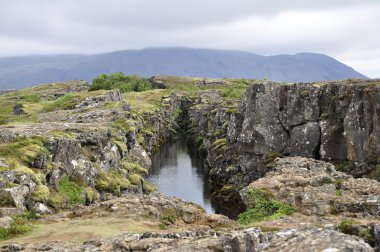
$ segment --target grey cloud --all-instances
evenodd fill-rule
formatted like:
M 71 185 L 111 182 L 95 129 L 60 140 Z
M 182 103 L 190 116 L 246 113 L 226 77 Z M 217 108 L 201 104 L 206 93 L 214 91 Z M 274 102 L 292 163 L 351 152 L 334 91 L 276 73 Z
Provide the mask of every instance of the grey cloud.
M 358 66 L 364 74 L 368 68 L 372 75 L 375 71 L 373 66 L 367 68 L 365 62 L 371 62 L 380 57 L 379 47 L 380 37 L 377 32 L 380 19 L 374 12 L 380 13 L 380 6 L 378 0 L 321 0 L 317 1 L 307 0 L 196 0 L 190 1 L 168 0 L 49 0 L 1 0 L 0 5 L 0 56 L 7 56 L 28 54 L 75 53 L 93 53 L 127 49 L 137 49 L 147 47 L 174 46 L 204 47 L 211 48 L 246 50 L 262 54 L 293 53 L 304 51 L 326 53 Z M 368 56 L 368 51 L 377 52 Z M 376 75 L 380 76 L 380 69 Z M 363 56 L 361 61 L 360 52 Z

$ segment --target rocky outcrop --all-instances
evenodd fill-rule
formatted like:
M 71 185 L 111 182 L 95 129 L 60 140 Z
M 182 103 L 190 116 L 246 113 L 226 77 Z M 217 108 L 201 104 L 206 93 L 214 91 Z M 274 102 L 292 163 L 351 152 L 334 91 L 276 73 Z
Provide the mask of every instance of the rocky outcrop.
M 51 112 L 44 112 L 37 114 L 41 122 L 14 126 L 0 126 L 0 143 L 10 151 L 5 151 L 0 163 L 1 168 L 0 177 L 0 194 L 5 200 L 0 201 L 0 209 L 4 214 L 8 214 L 8 208 L 20 211 L 28 209 L 43 213 L 57 210 L 57 199 L 61 202 L 59 206 L 72 207 L 66 197 L 63 203 L 61 198 L 56 196 L 56 192 L 61 190 L 59 184 L 66 177 L 80 186 L 81 195 L 77 196 L 85 202 L 92 202 L 95 194 L 89 188 L 98 190 L 102 197 L 108 193 L 127 193 L 131 191 L 146 192 L 152 189 L 143 177 L 151 165 L 150 155 L 152 151 L 171 138 L 177 127 L 175 112 L 178 108 L 178 99 L 175 94 L 164 98 L 163 104 L 155 114 L 149 113 L 136 113 L 126 101 L 118 90 L 87 92 L 88 84 L 84 82 L 57 83 L 31 88 L 29 92 L 39 92 L 35 94 L 42 99 L 55 100 L 69 92 L 68 101 L 62 105 L 58 103 L 56 108 Z M 13 157 L 12 152 L 17 151 L 23 152 L 22 148 L 26 148 L 25 157 Z M 47 192 L 43 189 L 46 185 L 49 189 Z M 29 138 L 37 141 L 28 142 Z
M 277 158 L 274 162 L 273 170 L 265 175 L 265 177 L 258 179 L 240 191 L 241 196 L 247 207 L 255 204 L 256 196 L 260 192 L 275 200 L 289 205 L 295 209 L 298 214 L 310 216 L 331 216 L 330 223 L 336 223 L 337 230 L 345 233 L 362 237 L 373 246 L 378 248 L 379 244 L 378 239 L 378 230 L 379 226 L 378 219 L 380 215 L 380 183 L 374 180 L 363 178 L 354 178 L 350 175 L 336 171 L 333 165 L 326 162 L 308 158 L 294 157 L 288 157 L 284 158 Z M 359 225 L 361 220 L 366 220 L 366 225 Z M 294 218 L 294 223 L 299 222 Z
M 380 132 L 377 125 L 380 118 L 380 84 L 376 81 L 349 80 L 336 82 L 284 84 L 268 82 L 258 82 L 252 81 L 240 100 L 221 95 L 218 91 L 208 91 L 202 92 L 195 98 L 189 97 L 183 102 L 184 118 L 189 121 L 188 125 L 189 131 L 193 133 L 193 142 L 199 141 L 203 150 L 207 151 L 207 162 L 211 168 L 210 177 L 214 185 L 219 191 L 227 185 L 231 188 L 241 187 L 256 179 L 263 177 L 271 169 L 271 157 L 284 155 L 310 157 L 340 164 L 337 169 L 357 176 L 374 177 L 376 168 L 379 163 Z
M 380 216 L 380 183 L 374 180 L 363 178 L 354 179 L 353 177 L 344 173 L 336 171 L 333 165 L 329 163 L 312 159 L 297 157 L 288 157 L 275 160 L 273 171 L 269 172 L 263 177 L 253 182 L 240 192 L 244 200 L 249 206 L 249 198 L 246 191 L 253 190 L 263 190 L 277 200 L 288 203 L 298 211 L 306 215 L 316 215 L 343 214 L 347 216 Z

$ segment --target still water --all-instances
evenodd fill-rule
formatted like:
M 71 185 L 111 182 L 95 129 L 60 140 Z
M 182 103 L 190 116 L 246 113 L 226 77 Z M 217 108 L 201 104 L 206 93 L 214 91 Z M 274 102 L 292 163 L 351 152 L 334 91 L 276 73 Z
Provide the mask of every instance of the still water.
M 189 145 L 183 137 L 179 137 L 179 139 L 174 142 L 170 143 L 164 145 L 161 150 L 154 154 L 152 158 L 152 167 L 148 179 L 154 184 L 161 193 L 171 196 L 175 196 L 184 200 L 193 202 L 203 206 L 208 213 L 216 213 L 212 205 L 211 206 L 210 191 L 207 175 L 207 168 L 204 164 L 204 160 L 197 156 L 193 148 Z

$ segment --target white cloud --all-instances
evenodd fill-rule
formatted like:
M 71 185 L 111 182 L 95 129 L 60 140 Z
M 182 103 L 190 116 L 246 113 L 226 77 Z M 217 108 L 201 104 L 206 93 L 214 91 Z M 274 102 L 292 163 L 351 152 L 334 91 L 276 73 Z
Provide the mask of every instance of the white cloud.
M 316 1 L 298 0 L 266 1 L 238 0 L 234 1 L 224 0 L 183 1 L 175 0 L 128 0 L 124 1 L 116 0 L 102 1 L 98 0 L 64 1 L 53 0 L 49 1 L 39 0 L 32 1 L 22 0 L 1 0 L 0 5 L 0 56 L 33 54 L 82 53 L 94 53 L 128 49 L 138 49 L 146 47 L 179 46 L 244 50 L 267 55 L 283 53 L 312 52 L 324 53 L 334 57 L 371 77 L 380 77 L 379 63 L 380 59 L 380 35 L 378 31 L 380 20 L 380 4 L 377 0 L 358 1 L 352 0 L 342 1 L 324 0 Z

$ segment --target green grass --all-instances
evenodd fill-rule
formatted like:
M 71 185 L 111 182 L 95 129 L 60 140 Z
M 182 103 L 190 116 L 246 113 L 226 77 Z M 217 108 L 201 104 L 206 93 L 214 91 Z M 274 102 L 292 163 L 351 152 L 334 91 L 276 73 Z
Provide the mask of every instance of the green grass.
M 115 128 L 123 131 L 127 133 L 134 133 L 136 129 L 135 130 L 134 122 L 132 120 L 123 118 L 119 118 L 113 122 L 111 126 Z
M 72 109 L 78 102 L 78 98 L 77 94 L 69 93 L 68 93 L 63 96 L 59 98 L 52 103 L 49 104 L 44 108 L 44 112 L 50 112 L 60 110 Z
M 270 198 L 270 196 L 264 190 L 259 190 L 249 189 L 248 194 L 250 201 L 250 206 L 247 211 L 241 213 L 238 217 L 238 223 L 244 225 L 250 225 L 259 222 L 269 220 L 273 220 L 284 216 L 293 214 L 295 211 L 292 207 L 279 201 Z
M 149 90 L 142 92 L 133 92 L 125 93 L 123 96 L 125 100 L 129 103 L 134 111 L 141 113 L 148 112 L 152 112 L 152 113 L 156 111 L 160 108 L 161 104 L 162 97 L 165 96 L 169 95 L 172 91 L 173 90 L 165 89 L 152 89 L 154 90 Z

